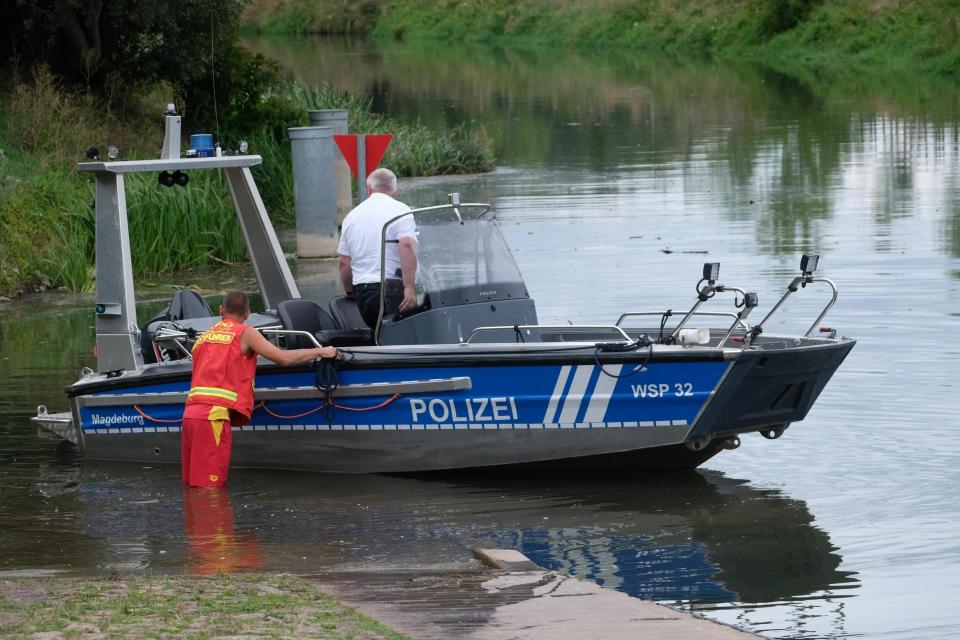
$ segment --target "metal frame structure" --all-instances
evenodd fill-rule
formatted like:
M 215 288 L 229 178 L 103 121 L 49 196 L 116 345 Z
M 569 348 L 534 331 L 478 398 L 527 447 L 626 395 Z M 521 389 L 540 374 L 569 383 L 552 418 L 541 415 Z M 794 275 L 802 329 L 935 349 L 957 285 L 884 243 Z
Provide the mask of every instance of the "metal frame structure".
M 263 162 L 259 155 L 240 156 L 80 163 L 77 168 L 81 172 L 93 173 L 96 181 L 96 323 L 98 371 L 102 373 L 121 370 L 138 371 L 143 368 L 143 359 L 139 347 L 140 331 L 136 314 L 124 177 L 127 173 L 152 173 L 171 170 L 221 169 L 228 185 L 232 202 L 240 224 L 265 307 L 271 309 L 284 300 L 300 297 L 299 291 L 281 250 L 279 242 L 249 168 Z

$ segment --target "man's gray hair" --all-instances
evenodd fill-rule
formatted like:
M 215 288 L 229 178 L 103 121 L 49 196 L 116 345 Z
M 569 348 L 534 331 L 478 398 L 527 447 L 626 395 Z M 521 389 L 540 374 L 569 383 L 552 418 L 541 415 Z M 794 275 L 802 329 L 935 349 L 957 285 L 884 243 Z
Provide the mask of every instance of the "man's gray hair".
M 397 177 L 391 170 L 384 168 L 378 168 L 371 173 L 367 178 L 366 182 L 369 193 L 384 193 L 393 196 L 397 191 Z

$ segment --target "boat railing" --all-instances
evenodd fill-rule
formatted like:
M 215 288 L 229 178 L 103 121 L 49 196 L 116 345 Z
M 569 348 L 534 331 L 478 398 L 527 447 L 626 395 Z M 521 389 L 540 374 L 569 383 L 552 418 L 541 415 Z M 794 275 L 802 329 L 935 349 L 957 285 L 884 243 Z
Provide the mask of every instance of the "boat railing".
M 474 328 L 467 338 L 460 343 L 467 346 L 477 334 L 485 332 L 498 331 L 513 331 L 520 336 L 522 331 L 535 330 L 560 331 L 608 331 L 616 333 L 626 342 L 632 342 L 632 338 L 620 327 L 615 325 L 551 325 L 538 324 L 534 325 L 515 325 L 485 326 Z
M 322 347 L 315 335 L 307 331 L 277 328 L 263 328 L 258 330 L 265 335 L 273 335 L 278 337 L 291 336 L 295 336 L 306 337 L 317 348 Z
M 624 320 L 629 317 L 642 316 L 656 316 L 669 318 L 674 315 L 680 315 L 670 310 L 662 311 L 629 311 L 621 314 L 616 323 L 617 326 L 622 326 Z M 707 316 L 731 318 L 735 320 L 735 324 L 740 326 L 746 331 L 750 331 L 750 325 L 745 321 L 738 317 L 737 313 L 729 312 L 707 312 L 699 311 L 692 314 L 695 316 Z
M 795 277 L 781 298 L 755 328 L 761 328 L 772 315 L 778 310 L 788 297 L 797 291 L 799 287 L 804 287 L 808 284 L 819 283 L 825 283 L 832 289 L 832 294 L 830 299 L 821 312 L 805 333 L 803 337 L 809 337 L 824 318 L 836 302 L 838 295 L 838 290 L 836 284 L 828 278 L 817 277 L 807 274 Z
M 751 328 L 746 327 L 744 320 L 758 304 L 757 294 L 746 291 L 738 287 L 728 286 L 717 283 L 720 263 L 704 263 L 703 268 L 703 276 L 697 284 L 697 299 L 673 330 L 667 341 L 677 341 L 684 327 L 693 316 L 702 314 L 698 310 L 700 306 L 711 299 L 718 293 L 734 293 L 737 297 L 734 305 L 741 310 L 732 315 L 735 319 L 720 343 L 721 347 L 732 336 L 737 326 L 744 325 L 746 332 L 742 345 L 746 348 L 763 332 L 764 325 L 793 293 L 810 284 L 825 282 L 832 290 L 832 296 L 813 323 L 803 335 L 809 338 L 814 331 L 835 303 L 838 295 L 837 287 L 831 280 L 813 276 L 819 261 L 819 254 L 803 254 L 800 263 L 800 275 L 793 278 L 784 294 L 762 320 Z M 835 331 L 828 328 L 821 328 L 821 332 L 829 333 L 831 338 L 835 336 Z M 623 318 L 631 314 L 624 314 L 618 322 L 618 326 Z
M 205 332 L 197 332 L 191 335 L 184 331 L 167 327 L 159 328 L 153 338 L 155 342 L 161 342 L 175 345 L 188 359 L 192 359 L 192 354 L 185 344 L 187 340 L 195 339 Z M 318 348 L 322 347 L 315 335 L 307 331 L 287 329 L 274 327 L 262 327 L 256 329 L 263 334 L 276 337 L 293 336 L 304 337 L 311 342 Z
M 740 314 L 729 312 L 714 312 L 694 311 L 686 316 L 685 320 L 698 316 L 719 317 L 732 318 L 733 322 L 718 343 L 717 347 L 723 347 L 726 343 L 733 335 L 738 326 L 743 328 L 745 335 L 751 331 L 751 327 L 743 318 Z M 659 316 L 662 318 L 668 318 L 676 314 L 671 310 L 660 311 L 626 312 L 619 317 L 616 325 L 621 326 L 624 319 L 628 317 L 639 316 Z M 679 329 L 671 329 L 671 337 L 676 337 L 679 333 Z M 727 287 L 732 290 L 743 291 L 737 288 Z

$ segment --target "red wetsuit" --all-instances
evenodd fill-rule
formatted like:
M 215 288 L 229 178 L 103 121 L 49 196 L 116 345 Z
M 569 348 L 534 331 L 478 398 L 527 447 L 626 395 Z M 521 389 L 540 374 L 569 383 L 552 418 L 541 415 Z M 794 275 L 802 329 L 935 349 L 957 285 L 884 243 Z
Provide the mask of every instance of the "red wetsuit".
M 193 366 L 191 386 L 182 420 L 182 473 L 184 483 L 199 487 L 219 487 L 225 485 L 228 475 L 232 440 L 231 428 L 245 423 L 249 420 L 253 406 L 253 383 L 256 371 L 256 354 L 245 355 L 241 347 L 241 337 L 249 327 L 235 320 L 223 319 L 199 337 L 192 350 Z

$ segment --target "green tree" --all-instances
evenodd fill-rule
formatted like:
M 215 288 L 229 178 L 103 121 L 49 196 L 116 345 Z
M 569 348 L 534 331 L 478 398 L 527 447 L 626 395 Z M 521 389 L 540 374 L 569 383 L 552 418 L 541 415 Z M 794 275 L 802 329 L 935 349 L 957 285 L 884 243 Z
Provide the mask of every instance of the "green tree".
M 276 67 L 262 57 L 251 54 L 238 43 L 242 10 L 249 0 L 179 0 L 175 2 L 143 2 L 134 0 L 8 0 L 0 4 L 0 23 L 11 26 L 8 37 L 0 39 L 0 68 L 14 77 L 39 64 L 46 65 L 67 82 L 117 101 L 134 92 L 166 81 L 173 88 L 179 105 L 197 126 L 214 126 L 215 114 L 223 116 L 225 128 L 239 128 L 260 114 L 260 96 L 277 75 Z

